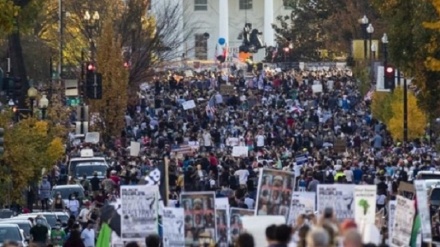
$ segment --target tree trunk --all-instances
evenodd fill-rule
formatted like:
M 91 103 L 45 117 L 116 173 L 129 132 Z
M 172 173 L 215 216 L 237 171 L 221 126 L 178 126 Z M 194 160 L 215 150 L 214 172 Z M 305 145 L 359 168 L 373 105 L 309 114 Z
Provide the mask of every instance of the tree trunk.
M 20 34 L 19 29 L 10 34 L 8 38 L 9 44 L 9 54 L 11 62 L 11 76 L 14 78 L 18 78 L 20 79 L 19 83 L 17 80 L 14 84 L 14 89 L 16 89 L 15 93 L 15 98 L 18 102 L 18 108 L 25 108 L 26 106 L 25 101 L 28 87 L 28 83 L 26 69 L 22 50 Z

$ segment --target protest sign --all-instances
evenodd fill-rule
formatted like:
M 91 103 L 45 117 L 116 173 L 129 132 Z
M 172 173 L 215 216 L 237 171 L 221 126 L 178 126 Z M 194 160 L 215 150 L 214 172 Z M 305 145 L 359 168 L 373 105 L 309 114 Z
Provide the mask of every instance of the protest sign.
M 337 219 L 341 221 L 345 219 L 353 219 L 354 215 L 354 205 L 353 207 L 354 199 L 354 185 L 344 184 L 319 184 L 317 190 L 317 208 L 321 216 L 326 208 L 332 208 L 334 212 Z
M 138 142 L 131 141 L 130 144 L 130 156 L 135 156 L 133 157 L 139 156 L 140 148 L 140 143 Z
M 287 223 L 290 225 L 295 226 L 298 216 L 303 215 L 307 215 L 305 216 L 312 214 L 316 211 L 315 206 L 316 197 L 316 193 L 312 192 L 293 192 L 292 195 L 292 200 L 291 200 L 289 216 Z
M 132 186 L 121 186 L 120 192 L 121 198 L 121 207 L 122 211 L 121 220 L 121 237 L 123 240 L 138 241 L 144 241 L 147 236 L 151 234 L 158 234 L 158 196 L 159 194 L 158 187 L 150 187 L 139 185 L 134 185 Z
M 421 221 L 422 239 L 425 242 L 430 243 L 432 240 L 432 235 L 431 222 L 430 211 L 428 205 L 428 193 L 427 193 L 424 180 L 414 180 L 414 185 L 416 193 L 416 195 L 417 209 L 420 216 Z
M 196 107 L 196 105 L 194 101 L 195 100 L 189 100 L 182 103 L 182 105 L 183 109 L 186 110 L 192 109 Z
M 414 219 L 416 212 L 415 208 L 414 201 L 406 198 L 402 196 L 398 195 L 396 198 L 396 207 L 394 217 L 393 230 L 390 243 L 390 246 L 394 247 L 409 246 L 410 242 L 413 224 Z
M 235 157 L 247 157 L 248 155 L 248 150 L 249 150 L 247 146 L 234 146 L 232 152 L 232 156 Z
M 184 246 L 185 242 L 184 229 L 184 212 L 183 208 L 174 208 L 168 207 L 163 209 L 162 222 L 164 247 L 177 247 Z
M 261 169 L 260 173 L 257 192 L 256 209 L 256 215 L 278 215 L 283 216 L 287 219 L 290 207 L 292 195 L 293 188 L 295 187 L 295 178 L 294 173 L 284 171 L 268 169 Z
M 394 219 L 396 208 L 396 202 L 394 199 L 393 201 L 389 201 L 388 206 L 388 222 L 387 220 L 388 226 L 388 238 L 391 239 L 392 237 L 393 230 L 394 224 Z
M 364 228 L 365 230 L 365 226 L 371 224 L 375 224 L 376 214 L 376 203 L 377 185 L 356 185 L 354 189 L 354 209 L 355 221 L 360 227 L 362 233 Z
M 254 214 L 254 210 L 239 208 L 231 208 L 230 211 L 230 237 L 232 242 L 234 242 L 239 235 L 239 234 L 243 232 L 243 226 L 242 222 L 241 217 L 246 216 L 253 216 Z
M 211 239 L 212 243 L 216 241 L 216 227 L 215 196 L 215 192 L 183 192 L 180 197 L 180 201 L 182 206 L 184 210 L 185 220 L 184 231 L 185 229 L 185 246 L 199 246 L 199 239 L 202 235 L 204 239 Z
M 217 229 L 216 234 L 216 242 L 218 245 L 218 247 L 228 247 L 229 245 L 229 233 L 228 229 L 230 228 L 229 223 L 229 209 L 221 209 L 217 208 L 216 211 L 216 225 Z

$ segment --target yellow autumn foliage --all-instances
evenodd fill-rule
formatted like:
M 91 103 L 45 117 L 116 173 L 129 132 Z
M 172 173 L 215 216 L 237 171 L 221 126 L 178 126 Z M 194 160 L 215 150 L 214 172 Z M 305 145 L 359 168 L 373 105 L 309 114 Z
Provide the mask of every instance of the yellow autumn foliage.
M 438 40 L 434 39 L 432 39 L 426 46 L 429 54 L 425 60 L 424 64 L 427 69 L 433 71 L 440 71 L 440 59 L 436 58 L 435 55 L 437 53 L 438 47 Z M 439 16 L 439 20 L 432 22 L 424 22 L 422 23 L 425 28 L 428 29 L 440 31 L 440 0 L 431 0 L 431 2 L 436 11 Z
M 17 17 L 19 10 L 19 8 L 13 4 L 14 3 L 10 0 L 1 0 L 0 3 L 0 32 L 5 33 L 7 33 L 13 30 L 14 26 L 14 21 L 16 15 Z
M 408 107 L 408 138 L 409 140 L 420 137 L 424 134 L 427 122 L 427 118 L 425 114 L 419 107 L 417 104 L 417 99 L 415 95 L 408 91 L 407 103 Z M 391 119 L 387 122 L 388 129 L 395 140 L 403 141 L 403 90 L 401 87 L 397 87 L 394 91 L 392 97 L 391 107 L 392 111 L 392 115 Z
M 11 190 L 8 195 L 0 193 L 0 204 L 10 200 L 18 202 L 22 200 L 23 191 L 32 183 L 37 182 L 41 176 L 42 169 L 50 170 L 57 161 L 63 157 L 64 148 L 62 139 L 54 136 L 53 130 L 46 121 L 40 121 L 34 118 L 26 118 L 17 123 L 12 122 L 13 113 L 9 111 L 0 115 L 0 126 L 5 126 L 5 133 L 4 137 L 5 145 L 5 152 L 0 158 L 0 187 L 4 187 L 6 182 L 11 184 L 7 185 Z
M 386 123 L 391 119 L 393 115 L 391 107 L 392 98 L 392 94 L 391 94 L 387 92 L 377 92 L 377 91 L 373 93 L 371 105 L 371 111 L 374 118 Z

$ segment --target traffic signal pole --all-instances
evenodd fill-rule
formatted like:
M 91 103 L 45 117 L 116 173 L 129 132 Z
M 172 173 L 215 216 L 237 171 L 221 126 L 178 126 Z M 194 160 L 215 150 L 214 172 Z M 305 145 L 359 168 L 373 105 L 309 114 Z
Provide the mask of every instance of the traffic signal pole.
M 406 144 L 408 141 L 408 105 L 407 98 L 408 94 L 407 85 L 407 80 L 404 76 L 403 83 L 403 133 L 404 143 Z M 400 75 L 399 78 L 400 80 Z

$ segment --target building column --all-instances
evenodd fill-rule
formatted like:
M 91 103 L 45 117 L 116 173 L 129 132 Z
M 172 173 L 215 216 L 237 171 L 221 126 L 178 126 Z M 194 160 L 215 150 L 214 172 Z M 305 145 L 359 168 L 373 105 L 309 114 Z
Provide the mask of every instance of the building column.
M 263 33 L 264 41 L 265 42 L 267 47 L 271 46 L 275 46 L 275 35 L 273 27 L 272 29 L 272 25 L 274 22 L 274 5 L 273 0 L 264 0 L 264 29 Z
M 228 5 L 229 0 L 218 0 L 219 4 L 219 37 L 218 35 L 216 42 L 218 39 L 219 38 L 224 38 L 228 44 L 230 42 L 229 39 L 229 3 Z

